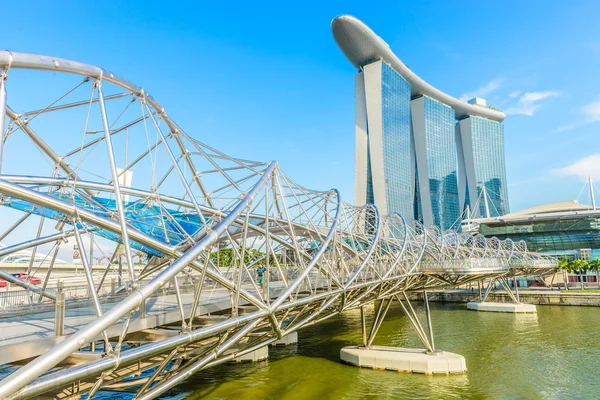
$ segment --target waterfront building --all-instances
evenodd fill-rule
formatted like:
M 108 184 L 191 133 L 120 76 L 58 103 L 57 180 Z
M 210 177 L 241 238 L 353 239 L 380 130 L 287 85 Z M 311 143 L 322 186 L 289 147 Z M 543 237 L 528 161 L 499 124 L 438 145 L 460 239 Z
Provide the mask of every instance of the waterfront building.
M 509 212 L 504 155 L 503 121 L 505 114 L 487 105 L 481 98 L 468 103 L 457 99 L 435 88 L 416 75 L 394 54 L 386 43 L 362 22 L 352 16 L 339 16 L 331 22 L 334 37 L 341 50 L 358 70 L 356 77 L 356 129 L 355 204 L 373 203 L 384 214 L 397 212 L 407 219 L 417 219 L 426 224 L 434 224 L 444 229 L 456 226 L 467 208 L 471 215 L 497 216 Z M 487 196 L 488 202 L 477 202 L 483 196 Z
M 34 253 L 29 250 L 19 250 L 3 256 L 0 256 L 0 265 L 5 266 L 13 266 L 22 268 L 27 266 L 28 264 L 32 263 L 38 268 L 43 265 L 44 266 L 50 265 L 53 257 L 51 254 L 47 254 L 40 251 L 39 250 Z M 54 264 L 62 265 L 66 265 L 67 262 L 58 258 L 54 258 Z M 6 248 L 7 246 L 0 242 L 0 249 Z M 31 256 L 35 256 L 33 261 Z
M 415 159 L 413 150 L 413 141 L 411 121 L 411 85 L 387 64 L 380 60 L 364 66 L 364 70 L 356 75 L 356 160 L 355 183 L 355 203 L 360 204 L 370 203 L 376 204 L 382 214 L 397 212 L 406 217 L 413 218 L 414 213 L 413 208 L 415 180 Z
M 448 229 L 455 225 L 461 214 L 459 203 L 457 175 L 457 159 L 455 135 L 455 111 L 450 107 L 428 96 L 424 95 L 411 100 L 411 108 L 416 164 L 417 168 L 416 181 L 416 193 L 418 201 L 415 202 L 416 214 L 416 219 L 423 221 L 427 224 L 434 224 L 443 229 Z
M 474 216 L 495 217 L 509 213 L 509 206 L 506 179 L 506 171 L 504 147 L 504 137 L 503 126 L 501 122 L 475 116 L 469 116 L 460 120 L 457 126 L 457 151 L 460 155 L 459 160 L 459 169 L 462 177 L 459 192 L 461 204 L 469 205 Z M 481 104 L 485 105 L 485 99 L 474 99 Z M 477 182 L 471 186 L 469 182 Z
M 581 204 L 574 200 L 569 200 L 545 204 L 525 209 L 498 217 L 473 219 L 466 222 L 487 238 L 496 237 L 500 239 L 510 239 L 514 242 L 525 241 L 528 251 L 535 251 L 561 258 L 566 256 L 569 260 L 580 259 L 589 261 L 600 258 L 600 210 L 593 206 Z M 596 276 L 594 272 L 590 272 L 582 278 L 584 282 L 596 282 Z M 569 280 L 574 283 L 578 278 L 575 273 L 570 275 Z

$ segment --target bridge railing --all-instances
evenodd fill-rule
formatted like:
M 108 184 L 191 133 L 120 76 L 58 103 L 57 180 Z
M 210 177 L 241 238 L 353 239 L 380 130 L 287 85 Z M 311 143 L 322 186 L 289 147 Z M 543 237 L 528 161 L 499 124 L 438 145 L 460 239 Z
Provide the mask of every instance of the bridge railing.
M 554 260 L 544 259 L 537 259 L 535 260 L 510 260 L 509 264 L 511 268 L 549 268 L 558 267 L 558 263 Z
M 28 309 L 33 312 L 38 311 L 44 311 L 44 308 L 54 307 L 55 301 L 45 297 L 40 298 L 40 294 L 27 290 L 20 290 L 8 290 L 0 292 L 0 311 L 25 311 Z M 78 284 L 76 285 L 61 286 L 61 290 L 67 303 L 67 308 L 75 306 L 87 305 L 92 299 L 89 286 L 87 285 Z M 117 282 L 110 282 L 109 284 L 103 285 L 97 293 L 102 303 L 113 302 L 121 299 L 127 295 L 126 291 L 119 287 Z M 193 291 L 195 287 L 195 281 L 192 277 L 189 281 L 180 283 L 180 289 L 182 293 L 187 293 Z M 167 284 L 156 293 L 156 297 L 175 293 L 173 285 Z M 55 293 L 59 290 L 58 286 L 50 286 L 45 289 Z M 11 314 L 1 314 L 0 317 L 4 317 L 11 316 Z M 209 288 L 214 284 L 208 283 L 204 285 Z
M 490 272 L 508 271 L 508 264 L 506 260 L 501 258 L 473 258 L 471 259 L 459 259 L 439 260 L 423 261 L 418 265 L 417 270 L 419 272 L 433 272 L 440 273 L 457 271 L 461 271 L 461 273 L 472 271 L 480 274 L 482 270 L 490 270 Z
M 7 311 L 26 308 L 38 308 L 54 304 L 56 302 L 46 297 L 41 297 L 39 293 L 36 293 L 29 290 L 22 290 L 9 290 L 0 292 L 0 311 Z M 83 301 L 90 300 L 90 289 L 88 285 L 71 285 L 60 288 L 65 295 L 65 299 L 70 301 L 77 300 Z M 115 287 L 103 286 L 97 294 L 102 298 L 115 294 Z M 50 286 L 45 290 L 56 293 L 59 288 Z

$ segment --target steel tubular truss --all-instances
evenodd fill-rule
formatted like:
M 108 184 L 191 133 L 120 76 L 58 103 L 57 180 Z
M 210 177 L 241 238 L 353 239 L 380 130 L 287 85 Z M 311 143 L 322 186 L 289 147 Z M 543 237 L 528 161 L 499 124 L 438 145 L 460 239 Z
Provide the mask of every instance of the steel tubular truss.
M 91 317 L 63 335 L 43 338 L 50 344 L 29 355 L 29 360 L 3 359 L 0 339 L 0 362 L 6 369 L 0 384 L 0 398 L 23 399 L 42 395 L 59 398 L 121 388 L 135 388 L 138 400 L 155 398 L 198 371 L 230 361 L 302 328 L 381 299 L 377 321 L 369 335 L 363 331 L 365 346 L 371 343 L 393 299 L 399 301 L 411 319 L 415 317 L 406 293 L 452 287 L 485 278 L 548 273 L 556 267 L 556 261 L 528 251 L 525 245 L 429 227 L 395 214 L 381 216 L 374 205 L 356 206 L 344 202 L 337 190 L 320 191 L 304 188 L 290 179 L 274 161 L 267 163 L 231 157 L 197 140 L 204 132 L 187 133 L 174 122 L 156 100 L 142 88 L 102 68 L 53 57 L 0 51 L 0 205 L 8 230 L 0 237 L 10 245 L 0 249 L 0 255 L 6 256 L 31 249 L 30 274 L 45 270 L 43 286 L 16 279 L 0 269 L 0 277 L 34 293 L 37 303 L 69 307 L 62 288 L 51 285 L 60 244 L 77 244 L 82 255 Z M 157 324 L 160 314 L 151 304 L 166 298 L 173 299 L 174 319 Z M 433 352 L 433 339 L 421 328 L 418 333 Z M 39 261 L 36 254 L 49 249 L 50 259 Z M 218 318 L 205 316 L 219 304 Z M 23 236 L 24 230 L 38 233 Z

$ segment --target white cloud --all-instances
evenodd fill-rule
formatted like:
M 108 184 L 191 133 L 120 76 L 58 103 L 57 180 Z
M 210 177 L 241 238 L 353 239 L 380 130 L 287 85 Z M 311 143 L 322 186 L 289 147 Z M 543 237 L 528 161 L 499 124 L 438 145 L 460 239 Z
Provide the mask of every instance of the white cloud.
M 584 115 L 586 118 L 580 119 L 576 122 L 562 126 L 556 129 L 556 133 L 564 132 L 590 124 L 596 122 L 600 121 L 600 99 L 577 109 L 579 113 Z
M 565 167 L 555 170 L 558 175 L 569 176 L 575 176 L 581 178 L 586 179 L 591 176 L 595 180 L 600 180 L 600 153 L 594 154 L 584 157 Z
M 475 97 L 483 97 L 491 93 L 500 87 L 502 80 L 500 79 L 494 79 L 487 84 L 471 92 L 465 93 L 459 97 L 463 101 L 467 101 Z
M 591 103 L 587 105 L 582 108 L 583 113 L 588 117 L 589 122 L 591 122 L 600 121 L 600 100 Z
M 521 93 L 521 91 L 519 90 L 515 90 L 517 91 L 514 91 L 509 94 L 509 98 L 513 99 L 514 98 L 518 97 Z
M 577 122 L 566 125 L 561 126 L 557 128 L 554 132 L 555 133 L 559 133 L 572 130 L 573 129 L 583 126 L 588 124 L 590 122 L 583 121 L 579 121 L 581 122 Z
M 546 99 L 553 97 L 559 96 L 561 94 L 559 92 L 550 90 L 551 91 L 526 92 L 522 95 L 516 103 L 506 109 L 506 114 L 520 114 L 524 115 L 533 116 L 538 109 L 542 106 L 541 102 Z M 508 97 L 515 98 L 519 95 L 518 94 L 513 97 L 512 95 L 517 92 L 514 92 Z
M 548 98 L 548 97 L 557 96 L 559 95 L 559 93 L 555 91 L 546 91 L 542 92 L 527 92 L 521 97 L 519 101 L 525 103 L 530 102 L 534 102 L 542 100 Z

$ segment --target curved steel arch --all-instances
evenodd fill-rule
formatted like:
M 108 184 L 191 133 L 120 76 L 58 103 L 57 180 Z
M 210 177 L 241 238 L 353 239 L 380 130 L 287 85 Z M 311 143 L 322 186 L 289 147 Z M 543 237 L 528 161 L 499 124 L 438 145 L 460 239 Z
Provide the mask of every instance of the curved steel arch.
M 488 254 L 488 240 L 407 221 L 398 214 L 382 216 L 374 205 L 356 206 L 344 202 L 338 190 L 316 191 L 297 184 L 281 171 L 276 162 L 266 163 L 231 157 L 193 138 L 177 125 L 144 89 L 99 67 L 51 57 L 0 51 L 0 123 L 3 148 L 0 154 L 8 154 L 25 137 L 32 149 L 26 162 L 7 156 L 0 161 L 0 208 L 21 223 L 29 218 L 38 222 L 38 232 L 23 240 L 9 230 L 1 237 L 12 242 L 0 255 L 32 248 L 30 273 L 44 264 L 35 262 L 36 248 L 52 245 L 57 254 L 65 239 L 76 238 L 84 256 L 84 268 L 92 303 L 97 305 L 114 259 L 125 257 L 128 275 L 117 273 L 121 286 L 109 296 L 122 296 L 94 309 L 94 318 L 72 330 L 56 344 L 42 350 L 0 382 L 0 398 L 23 399 L 65 389 L 77 381 L 90 396 L 117 383 L 139 387 L 139 381 L 120 381 L 116 374 L 134 363 L 154 372 L 138 390 L 141 400 L 156 397 L 194 372 L 222 363 L 340 312 L 404 293 L 458 285 L 481 276 L 496 276 L 553 270 L 557 262 L 526 251 L 526 245 L 494 240 L 494 254 Z M 145 300 L 165 296 L 175 300 L 181 330 L 176 336 L 146 341 L 141 347 L 127 347 L 126 342 L 140 332 L 136 326 L 147 324 L 144 314 L 165 315 L 145 304 Z M 7 106 L 7 90 L 22 90 L 19 79 L 31 70 L 65 73 L 45 80 L 44 95 L 57 97 L 39 100 L 37 96 L 26 97 L 29 109 L 16 111 Z M 194 322 L 205 316 L 200 310 L 203 299 L 210 304 L 216 291 L 224 295 L 223 319 L 205 327 Z M 97 342 L 104 343 L 103 357 L 66 369 L 63 362 L 83 347 L 91 351 Z M 89 242 L 94 250 L 114 249 L 114 256 L 102 255 L 109 265 L 95 266 L 102 274 L 94 275 L 93 260 L 83 249 Z M 53 301 L 57 290 L 46 286 L 53 273 L 51 260 L 41 293 Z M 139 267 L 132 262 L 134 251 L 147 256 L 147 263 Z M 59 138 L 53 131 L 81 133 Z M 266 267 L 260 278 L 254 268 L 263 263 Z M 40 296 L 40 290 L 25 282 L 24 286 Z M 20 171 L 34 166 L 33 175 Z M 251 308 L 248 314 L 241 315 L 242 307 Z M 168 374 L 163 368 L 173 360 Z M 186 289 L 180 282 L 192 281 Z

